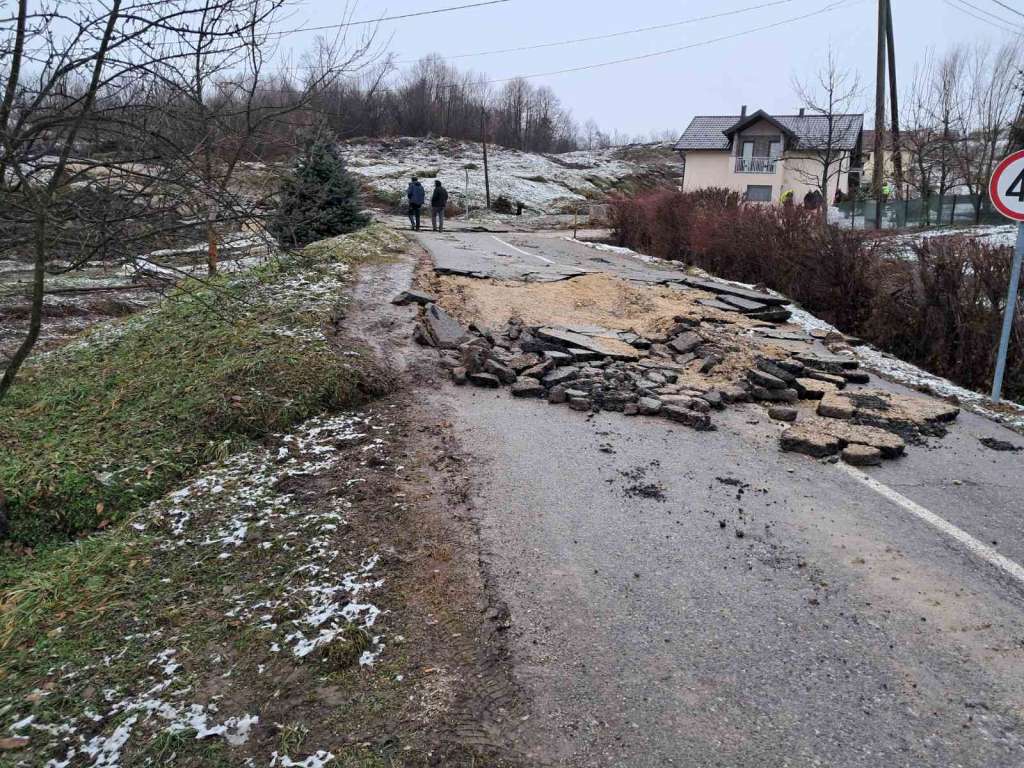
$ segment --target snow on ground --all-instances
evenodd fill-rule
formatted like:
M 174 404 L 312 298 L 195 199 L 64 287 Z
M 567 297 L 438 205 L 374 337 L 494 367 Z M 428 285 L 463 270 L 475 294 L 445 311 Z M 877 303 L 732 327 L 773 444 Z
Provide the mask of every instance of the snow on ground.
M 650 175 L 653 164 L 622 159 L 620 150 L 614 148 L 557 155 L 542 155 L 488 145 L 491 200 L 503 195 L 513 203 L 520 201 L 532 212 L 554 213 L 604 197 L 609 188 L 632 176 Z M 482 147 L 479 143 L 440 139 L 396 138 L 392 140 L 348 142 L 341 147 L 350 169 L 364 179 L 382 196 L 398 195 L 403 199 L 411 176 L 417 174 L 427 189 L 428 200 L 435 177 L 441 179 L 456 202 L 463 206 L 483 207 L 485 198 Z
M 232 286 L 237 282 L 251 284 L 254 289 L 237 309 L 241 319 L 247 307 L 272 304 L 280 307 L 291 306 L 304 316 L 314 316 L 330 309 L 346 286 L 346 278 L 351 269 L 344 262 L 322 264 L 318 269 L 305 272 L 296 271 L 283 278 L 276 278 L 269 282 L 260 281 L 249 269 L 254 263 L 238 271 L 226 269 L 231 274 Z M 158 307 L 152 307 L 139 313 L 110 322 L 98 323 L 60 347 L 37 354 L 37 358 L 66 356 L 81 348 L 87 347 L 95 349 L 106 348 L 120 339 L 130 330 L 142 328 L 152 322 Z M 274 332 L 311 342 L 322 341 L 326 338 L 318 322 L 306 327 L 279 328 Z M 175 270 L 175 278 L 181 280 L 182 273 Z M 155 299 L 162 295 L 155 292 L 150 295 Z M 255 261 L 261 261 L 264 256 L 255 256 Z
M 145 675 L 139 681 L 145 689 L 141 693 L 125 695 L 124 691 L 108 689 L 103 692 L 103 713 L 95 712 L 84 717 L 81 722 L 48 724 L 36 722 L 32 715 L 11 725 L 7 730 L 11 735 L 24 737 L 41 733 L 56 738 L 64 749 L 62 757 L 47 760 L 45 768 L 64 768 L 72 764 L 92 766 L 96 768 L 119 766 L 122 752 L 140 723 L 152 723 L 168 734 L 192 733 L 197 740 L 220 737 L 233 746 L 241 746 L 248 741 L 251 730 L 259 721 L 258 715 L 246 714 L 219 719 L 217 704 L 186 704 L 179 700 L 188 694 L 190 687 L 178 678 L 179 665 L 165 662 L 177 652 L 172 648 L 163 651 L 148 666 L 158 665 L 158 675 Z M 93 735 L 97 722 L 118 723 L 112 728 Z
M 362 482 L 367 466 L 383 460 L 391 423 L 379 415 L 351 413 L 313 418 L 288 435 L 269 439 L 277 448 L 260 447 L 229 458 L 145 509 L 131 525 L 138 533 L 154 537 L 159 550 L 180 552 L 195 563 L 212 562 L 225 569 L 237 559 L 248 579 L 223 593 L 223 621 L 243 624 L 266 643 L 263 652 L 290 655 L 295 663 L 325 663 L 314 651 L 352 647 L 354 663 L 370 668 L 386 647 L 378 622 L 383 613 L 371 600 L 382 584 L 379 552 L 352 553 L 344 530 L 352 504 L 340 488 L 331 493 L 330 502 L 307 503 L 305 494 L 293 490 L 295 481 L 345 469 L 344 489 Z M 163 637 L 169 630 L 133 632 L 124 637 L 122 651 L 93 666 L 61 669 L 61 680 L 95 674 L 118 663 L 131 651 L 149 656 L 123 684 L 103 690 L 101 704 L 62 721 L 44 722 L 20 714 L 2 729 L 14 737 L 31 736 L 36 754 L 58 754 L 45 763 L 46 768 L 86 765 L 98 768 L 118 765 L 128 743 L 147 744 L 159 733 L 182 734 L 198 740 L 218 738 L 235 747 L 246 743 L 259 718 L 250 712 L 218 712 L 218 699 L 199 705 L 202 674 L 179 648 L 194 646 L 186 627 L 179 636 Z M 321 767 L 334 758 L 329 752 L 316 752 L 301 761 L 273 752 L 269 765 Z M 251 692 L 242 698 L 250 710 L 261 711 L 261 702 L 252 700 Z M 366 646 L 354 645 L 353 631 L 367 635 Z
M 352 504 L 341 497 L 332 508 L 311 510 L 296 502 L 295 495 L 278 490 L 286 479 L 324 475 L 337 467 L 344 456 L 338 447 L 358 444 L 366 457 L 382 449 L 385 441 L 372 433 L 386 428 L 367 417 L 345 415 L 309 420 L 296 433 L 281 438 L 277 451 L 262 449 L 237 455 L 152 506 L 134 526 L 139 530 L 160 529 L 171 533 L 164 547 L 214 548 L 220 561 L 245 555 L 255 539 L 260 550 L 284 549 L 296 563 L 293 570 L 280 576 L 274 590 L 279 596 L 269 600 L 256 597 L 266 585 L 256 585 L 255 590 L 235 594 L 225 616 L 280 635 L 272 644 L 274 653 L 287 648 L 299 659 L 337 640 L 352 624 L 370 632 L 381 610 L 361 596 L 384 584 L 373 575 L 379 561 L 378 555 L 365 555 L 356 569 L 337 572 L 339 553 L 333 545 L 335 533 L 347 523 L 345 514 Z M 371 665 L 384 647 L 378 634 L 358 661 L 364 666 Z M 217 510 L 216 519 L 193 533 L 195 518 L 204 516 L 211 507 Z M 302 606 L 295 617 L 282 624 L 273 617 L 293 613 L 294 606 Z

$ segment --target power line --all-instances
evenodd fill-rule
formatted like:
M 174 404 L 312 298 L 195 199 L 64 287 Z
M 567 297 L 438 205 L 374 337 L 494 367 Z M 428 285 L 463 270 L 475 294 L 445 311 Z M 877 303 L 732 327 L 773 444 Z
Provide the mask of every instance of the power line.
M 1000 16 L 976 5 L 969 0 L 957 0 L 961 3 L 1003 24 L 1011 26 L 1016 26 L 1016 23 L 1003 18 Z
M 746 7 L 730 11 L 685 19 L 680 21 L 649 26 L 592 36 L 507 48 L 460 54 L 444 57 L 449 60 L 501 54 L 530 51 L 567 45 L 611 39 L 636 34 L 673 28 L 690 24 L 732 16 L 752 11 L 790 3 L 794 0 L 774 0 L 774 1 Z M 414 63 L 415 59 L 396 62 L 400 64 Z
M 1011 12 L 1024 17 L 1024 12 L 1021 11 L 1007 4 L 1001 0 L 993 0 L 993 2 Z
M 497 5 L 514 1 L 512 0 L 483 0 L 483 1 L 391 16 L 386 16 L 365 20 L 342 22 L 334 24 L 318 26 L 300 27 L 284 30 L 259 32 L 255 35 L 260 41 L 264 42 L 273 38 L 280 38 L 303 32 L 337 30 L 358 26 L 378 24 L 382 22 L 400 20 Z M 252 33 L 252 25 L 243 26 L 227 27 L 218 32 L 218 36 L 238 35 L 243 33 L 247 35 Z M 160 47 L 171 47 L 183 45 L 181 40 L 162 40 L 151 44 Z M 187 30 L 193 35 L 199 35 L 200 29 Z
M 1002 31 L 1008 31 L 1005 26 L 972 12 L 964 7 L 954 4 L 953 0 L 943 0 L 950 7 L 975 19 L 990 25 Z
M 371 25 L 387 21 L 401 20 L 425 16 L 452 12 L 507 3 L 513 0 L 486 0 L 486 1 L 415 12 L 391 16 L 378 17 L 378 18 L 327 25 L 307 27 L 301 27 L 268 33 L 266 37 L 281 37 L 302 32 L 331 30 L 340 29 L 356 26 Z
M 768 24 L 668 49 L 586 65 L 576 66 L 558 70 L 478 81 L 479 85 L 499 84 L 519 79 L 527 80 L 537 78 L 601 68 L 659 57 L 742 37 L 762 31 L 773 29 L 864 2 L 864 0 L 834 0 L 816 11 L 784 19 Z M 393 86 L 377 89 L 381 93 L 387 92 L 392 93 L 397 92 L 397 88 Z M 439 88 L 452 88 L 459 87 L 458 83 L 438 84 Z
M 1000 24 L 1005 25 L 1003 28 L 1004 30 L 1008 27 L 1015 27 L 1019 29 L 1018 25 L 1003 18 L 991 12 L 976 5 L 968 0 L 957 0 L 957 2 L 989 17 Z
M 741 37 L 758 32 L 776 28 L 827 13 L 837 9 L 845 4 L 848 0 L 838 0 L 816 11 L 782 20 L 769 24 L 681 46 L 640 55 L 611 60 L 603 62 L 532 74 L 516 76 L 485 81 L 486 84 L 497 84 L 519 79 L 529 80 L 530 79 L 590 70 L 655 58 L 687 50 Z M 853 5 L 863 0 L 853 0 Z

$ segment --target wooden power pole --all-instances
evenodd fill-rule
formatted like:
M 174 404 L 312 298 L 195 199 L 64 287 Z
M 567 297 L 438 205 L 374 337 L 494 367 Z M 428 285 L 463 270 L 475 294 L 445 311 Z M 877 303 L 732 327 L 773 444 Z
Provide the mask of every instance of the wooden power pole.
M 884 162 L 885 102 L 886 90 L 886 46 L 887 0 L 878 0 L 876 76 L 875 109 L 872 188 L 876 203 L 875 227 L 880 230 L 882 221 Z
M 483 154 L 485 185 L 486 207 L 489 211 L 491 208 L 491 202 L 489 178 L 488 152 L 487 147 L 487 135 L 486 124 L 487 120 L 486 109 L 481 108 L 481 138 L 483 150 Z
M 891 0 L 886 0 L 886 27 L 890 98 L 892 133 L 893 162 L 896 185 L 896 190 L 903 190 L 904 180 L 900 133 L 897 87 L 897 77 Z

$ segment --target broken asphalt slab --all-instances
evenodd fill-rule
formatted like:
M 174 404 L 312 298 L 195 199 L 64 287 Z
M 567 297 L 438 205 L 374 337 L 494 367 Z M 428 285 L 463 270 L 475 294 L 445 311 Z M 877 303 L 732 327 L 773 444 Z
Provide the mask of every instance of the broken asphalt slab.
M 467 331 L 459 323 L 436 304 L 429 304 L 425 309 L 422 326 L 430 345 L 443 349 L 456 349 L 467 338 Z
M 397 306 L 405 306 L 411 304 L 418 304 L 424 306 L 435 303 L 437 301 L 436 297 L 424 292 L 412 289 L 406 289 L 401 292 L 392 299 L 391 303 Z
M 792 302 L 787 298 L 769 294 L 733 285 L 719 281 L 687 276 L 680 276 L 668 282 L 679 282 L 685 285 L 712 293 L 721 297 L 726 296 L 771 307 L 784 307 Z M 723 297 L 722 301 L 726 303 L 732 303 Z
M 588 335 L 551 327 L 543 327 L 536 330 L 536 334 L 542 338 L 555 342 L 570 348 L 579 348 L 593 352 L 600 356 L 604 356 L 618 360 L 637 360 L 640 356 L 639 351 L 626 343 L 607 336 Z
M 556 264 L 529 264 L 497 254 L 489 255 L 472 252 L 453 252 L 447 250 L 434 253 L 434 269 L 437 274 L 459 276 L 482 279 L 519 280 L 526 282 L 555 282 L 586 274 L 588 270 Z

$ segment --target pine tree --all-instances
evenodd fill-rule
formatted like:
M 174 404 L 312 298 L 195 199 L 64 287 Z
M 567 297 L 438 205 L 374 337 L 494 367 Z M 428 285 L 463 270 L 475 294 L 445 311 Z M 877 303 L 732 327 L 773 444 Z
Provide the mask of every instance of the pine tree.
M 359 184 L 345 166 L 333 143 L 321 137 L 317 137 L 307 143 L 295 166 L 282 181 L 277 209 L 270 223 L 270 232 L 286 247 L 300 247 L 319 240 L 352 232 L 369 224 L 369 217 L 362 213 Z

